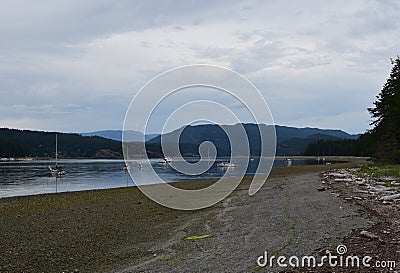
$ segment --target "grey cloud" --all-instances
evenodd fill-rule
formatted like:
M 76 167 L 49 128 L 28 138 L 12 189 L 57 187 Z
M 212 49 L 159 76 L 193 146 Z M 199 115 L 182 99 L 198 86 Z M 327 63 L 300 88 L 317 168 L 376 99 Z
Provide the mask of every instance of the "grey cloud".
M 0 12 L 0 33 L 2 40 L 0 47 L 0 110 L 4 121 L 9 127 L 25 125 L 48 129 L 55 124 L 61 129 L 70 131 L 120 128 L 129 100 L 137 89 L 159 73 L 176 66 L 199 62 L 226 66 L 246 75 L 259 88 L 271 105 L 277 121 L 293 125 L 329 126 L 329 122 L 337 126 L 334 117 L 343 122 L 354 117 L 359 128 L 366 127 L 365 110 L 371 103 L 381 87 L 390 69 L 389 58 L 399 54 L 400 42 L 399 1 L 333 1 L 329 2 L 311 1 L 292 2 L 278 1 L 251 1 L 244 4 L 240 1 L 184 1 L 104 1 L 18 1 L 2 1 Z M 352 125 L 347 121 L 346 129 Z
M 139 31 L 155 27 L 173 25 L 180 29 L 179 24 L 193 20 L 213 20 L 226 5 L 225 1 L 187 1 L 183 0 L 177 1 L 170 0 L 158 1 L 135 1 L 123 0 L 119 2 L 103 0 L 99 1 L 95 0 L 83 1 L 74 0 L 70 1 L 20 1 L 3 1 L 0 10 L 0 33 L 2 37 L 2 50 L 12 51 L 16 49 L 39 51 L 56 51 L 63 50 L 63 45 L 85 41 L 100 37 L 132 30 Z
M 231 64 L 233 69 L 239 72 L 244 74 L 249 73 L 256 71 L 279 64 L 279 59 L 282 57 L 287 56 L 288 52 L 284 45 L 278 41 L 271 42 L 267 41 L 262 42 L 264 43 L 258 42 L 252 47 L 245 51 L 233 52 L 233 55 L 231 57 Z

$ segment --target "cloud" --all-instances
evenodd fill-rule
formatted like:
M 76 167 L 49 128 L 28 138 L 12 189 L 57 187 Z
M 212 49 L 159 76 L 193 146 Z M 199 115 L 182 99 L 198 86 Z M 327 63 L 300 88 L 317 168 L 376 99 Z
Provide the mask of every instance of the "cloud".
M 57 129 L 70 131 L 120 129 L 128 102 L 143 84 L 165 70 L 193 63 L 208 63 L 228 67 L 243 74 L 256 85 L 270 104 L 275 120 L 280 123 L 302 126 L 339 126 L 338 119 L 351 133 L 368 128 L 369 119 L 364 110 L 371 105 L 390 71 L 389 58 L 398 55 L 400 23 L 397 18 L 400 8 L 398 1 L 336 1 L 332 2 L 306 1 L 299 2 L 277 1 L 232 1 L 228 4 L 224 1 L 93 1 L 40 1 L 34 3 L 18 0 L 3 1 L 0 13 L 0 33 L 2 40 L 0 47 L 0 111 L 7 114 L 2 116 L 2 124 L 12 127 L 53 130 Z

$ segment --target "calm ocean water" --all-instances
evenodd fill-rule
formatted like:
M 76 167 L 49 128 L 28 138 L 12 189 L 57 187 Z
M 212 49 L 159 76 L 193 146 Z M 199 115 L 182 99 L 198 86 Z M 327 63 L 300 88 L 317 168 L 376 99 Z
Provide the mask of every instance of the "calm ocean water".
M 123 171 L 124 160 L 80 160 L 59 160 L 59 165 L 66 169 L 67 174 L 60 178 L 51 177 L 48 166 L 54 166 L 55 161 L 36 161 L 0 162 L 0 197 L 5 197 L 60 192 L 123 187 L 136 185 L 128 174 Z M 170 182 L 222 177 L 228 169 L 217 167 L 217 163 L 229 160 L 222 158 L 218 158 L 211 166 L 208 171 L 200 175 L 193 176 L 180 173 L 174 170 L 171 166 L 159 163 L 158 159 L 151 160 L 148 162 L 142 161 L 142 170 L 134 170 L 141 181 L 146 181 L 150 184 L 155 182 L 148 179 L 151 175 L 152 167 L 164 181 Z M 245 164 L 249 163 L 246 173 L 248 175 L 255 174 L 259 162 L 257 158 L 251 161 L 247 159 L 236 159 L 238 164 Z M 302 165 L 317 164 L 316 160 L 293 160 L 293 165 Z M 285 160 L 275 160 L 274 167 L 281 166 L 285 166 Z M 229 175 L 235 176 L 235 168 L 229 168 Z M 139 162 L 133 164 L 135 167 Z M 190 161 L 195 159 L 187 159 Z

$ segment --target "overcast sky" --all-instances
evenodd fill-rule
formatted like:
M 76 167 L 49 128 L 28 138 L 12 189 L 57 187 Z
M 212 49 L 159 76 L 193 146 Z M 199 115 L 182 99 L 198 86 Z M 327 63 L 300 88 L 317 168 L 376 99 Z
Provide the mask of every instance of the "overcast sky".
M 302 127 L 339 128 L 351 133 L 360 133 L 369 127 L 370 116 L 367 111 L 382 87 L 391 69 L 390 59 L 400 54 L 400 1 L 217 1 L 176 1 L 111 1 L 94 0 L 82 1 L 11 1 L 1 1 L 0 14 L 0 127 L 6 127 L 52 131 L 81 132 L 109 129 L 121 129 L 126 110 L 134 94 L 148 81 L 160 73 L 179 66 L 198 63 L 220 65 L 234 70 L 248 78 L 260 91 L 269 105 L 276 124 Z

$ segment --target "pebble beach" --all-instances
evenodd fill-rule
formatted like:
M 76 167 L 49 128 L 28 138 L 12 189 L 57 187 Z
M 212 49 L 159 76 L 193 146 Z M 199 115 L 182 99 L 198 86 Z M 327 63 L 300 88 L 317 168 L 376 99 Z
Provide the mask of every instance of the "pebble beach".
M 329 165 L 303 166 L 275 169 L 263 188 L 254 196 L 247 195 L 251 177 L 245 177 L 240 185 L 228 198 L 209 208 L 195 211 L 183 211 L 166 208 L 150 200 L 135 187 L 6 198 L 0 199 L 1 244 L 0 255 L 0 272 L 257 272 L 261 270 L 280 272 L 280 267 L 262 268 L 257 264 L 257 258 L 266 252 L 284 255 L 309 255 L 344 242 L 351 248 L 354 242 L 350 238 L 368 241 L 373 246 L 382 246 L 381 241 L 361 236 L 360 232 L 364 230 L 376 234 L 375 228 L 381 223 L 378 213 L 373 214 L 362 202 L 367 200 L 349 199 L 350 184 L 336 182 L 329 177 L 332 170 L 352 168 L 364 163 L 364 159 L 352 159 L 347 162 Z M 202 188 L 216 180 L 199 180 L 175 185 L 185 188 Z M 384 236 L 398 236 L 392 227 L 387 234 L 379 235 L 383 242 L 389 240 Z M 392 251 L 393 256 L 387 258 L 398 259 L 398 253 Z M 399 242 L 391 239 L 390 247 Z M 354 187 L 360 187 L 355 182 Z

